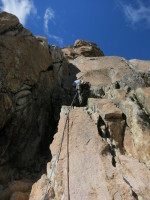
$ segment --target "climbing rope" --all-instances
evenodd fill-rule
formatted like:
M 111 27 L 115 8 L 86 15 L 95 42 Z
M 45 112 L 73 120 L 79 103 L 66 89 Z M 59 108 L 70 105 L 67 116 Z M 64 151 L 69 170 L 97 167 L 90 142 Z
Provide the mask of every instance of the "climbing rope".
M 62 146 L 62 144 L 64 136 L 65 129 L 68 121 L 69 113 L 72 107 L 74 102 L 77 95 L 77 92 L 74 96 L 74 97 L 70 106 L 67 113 L 65 123 L 63 130 L 62 135 L 59 146 L 57 154 L 55 158 L 55 160 L 53 164 L 51 172 L 49 178 L 48 183 L 47 183 L 45 192 L 42 200 L 46 200 L 46 194 L 47 196 L 49 186 L 51 181 L 52 175 L 54 171 L 54 169 L 56 165 L 57 161 L 58 162 Z M 69 170 L 69 164 L 68 166 L 69 162 L 69 158 L 67 162 L 68 167 L 66 168 L 68 168 L 67 171 Z M 68 178 L 67 178 L 68 180 L 70 179 Z M 69 122 L 68 125 L 69 127 Z M 68 154 L 69 156 L 69 151 Z M 68 176 L 69 178 L 69 173 Z M 68 184 L 69 186 L 69 181 Z
M 68 118 L 67 122 L 68 120 L 67 133 L 67 188 L 68 200 L 70 200 L 70 197 L 69 190 L 70 192 L 69 187 L 69 112 L 68 114 Z

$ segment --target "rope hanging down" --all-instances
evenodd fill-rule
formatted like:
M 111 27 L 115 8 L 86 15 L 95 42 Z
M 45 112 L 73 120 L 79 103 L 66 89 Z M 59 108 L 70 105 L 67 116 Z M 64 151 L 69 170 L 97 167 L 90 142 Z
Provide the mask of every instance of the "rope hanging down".
M 68 120 L 67 133 L 67 188 L 68 200 L 70 200 L 70 195 L 69 190 L 70 192 L 69 187 L 69 112 L 68 114 L 68 118 L 67 122 Z
M 73 105 L 74 102 L 77 95 L 77 93 L 76 93 L 73 99 L 69 109 L 68 110 L 66 117 L 65 124 L 63 130 L 62 135 L 59 146 L 57 154 L 54 162 L 52 168 L 49 178 L 49 180 L 46 186 L 46 188 L 43 199 L 41 200 L 46 200 L 46 196 L 48 192 L 49 185 L 51 181 L 52 175 L 54 171 L 54 169 L 56 165 L 57 161 L 58 162 L 61 150 L 63 140 L 64 136 L 64 134 L 67 123 L 70 110 Z M 69 185 L 69 182 L 68 183 Z

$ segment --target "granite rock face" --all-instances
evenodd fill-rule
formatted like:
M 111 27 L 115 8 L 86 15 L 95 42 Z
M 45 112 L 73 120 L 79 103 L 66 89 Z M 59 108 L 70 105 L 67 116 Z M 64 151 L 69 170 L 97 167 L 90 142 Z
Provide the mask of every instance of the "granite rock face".
M 85 57 L 81 56 L 74 59 L 69 59 L 69 62 L 73 65 L 77 67 L 80 71 L 77 75 L 77 77 L 86 81 L 88 81 L 92 84 L 92 88 L 95 93 L 96 91 L 96 95 L 100 95 L 98 90 L 104 91 L 102 92 L 107 93 L 108 89 L 110 91 L 111 87 L 118 89 L 122 89 L 127 91 L 138 88 L 139 87 L 149 86 L 148 81 L 149 83 L 149 78 L 150 76 L 146 68 L 141 74 L 136 68 L 134 69 L 130 66 L 129 62 L 123 58 L 115 56 L 93 57 Z M 143 75 L 145 72 L 145 76 Z M 147 77 L 147 79 L 144 78 Z
M 150 136 L 149 103 L 149 82 L 150 78 L 149 74 L 150 70 L 149 62 L 134 60 L 128 61 L 123 58 L 107 56 L 103 57 L 86 57 L 82 55 L 79 57 L 71 57 L 64 54 L 68 60 L 69 65 L 76 67 L 79 71 L 76 70 L 76 77 L 80 78 L 91 83 L 91 93 L 86 108 L 75 108 L 71 110 L 69 117 L 70 124 L 69 129 L 69 175 L 70 199 L 116 199 L 114 200 L 122 199 L 126 200 L 139 199 L 149 199 L 150 193 L 150 187 L 149 183 L 150 179 L 150 162 Z M 66 130 L 59 158 L 52 176 L 50 184 L 48 182 L 58 151 L 65 122 L 65 114 L 67 111 L 67 107 L 63 106 L 58 128 L 58 133 L 55 135 L 54 140 L 50 147 L 52 154 L 52 158 L 51 162 L 47 164 L 47 174 L 44 174 L 39 181 L 34 184 L 30 195 L 30 200 L 43 198 L 47 187 L 47 198 L 54 199 L 67 199 L 67 148 L 67 130 Z M 78 47 L 83 43 L 78 41 Z
M 44 48 L 31 34 L 29 35 L 24 34 L 24 27 L 20 31 L 18 29 L 18 25 L 22 26 L 21 25 L 16 17 L 5 13 L 0 13 L 0 18 L 3 32 L 1 32 L 0 39 L 0 101 L 1 103 L 0 108 L 1 112 L 0 121 L 1 135 L 0 133 L 1 141 L 1 155 L 4 156 L 4 163 L 8 160 L 15 159 L 17 163 L 19 158 L 20 162 L 20 165 L 28 165 L 28 161 L 32 159 L 36 152 L 37 151 L 36 146 L 39 145 L 43 134 L 47 134 L 42 130 L 45 124 L 40 125 L 34 120 L 36 119 L 40 120 L 40 118 L 47 117 L 51 117 L 47 112 L 47 107 L 51 107 L 50 99 L 47 98 L 52 90 L 52 81 L 51 76 L 54 76 L 48 71 L 48 67 L 52 64 L 52 60 L 50 55 L 48 46 Z M 26 145 L 32 145 L 32 150 L 27 151 Z M 7 33 L 11 31 L 15 31 L 16 33 L 15 35 Z M 43 104 L 44 98 L 48 104 L 47 106 Z M 5 21 L 10 23 L 6 23 L 6 28 L 4 25 Z M 41 125 L 40 129 L 37 127 Z M 35 135 L 36 139 L 30 139 L 35 137 Z M 16 29 L 19 32 L 17 34 Z
M 102 138 L 97 128 L 98 120 L 96 125 L 92 117 L 92 111 L 81 108 L 76 108 L 70 111 L 69 118 L 70 123 L 69 128 L 69 185 L 70 199 L 81 199 L 92 200 L 107 199 L 105 200 L 113 199 L 134 200 L 135 198 L 140 199 L 149 199 L 150 191 L 150 172 L 146 165 L 140 162 L 136 159 L 127 155 L 122 154 L 115 146 L 113 140 L 116 141 L 121 134 L 118 130 L 118 137 L 115 138 L 113 134 L 106 139 Z M 67 199 L 67 129 L 65 132 L 64 139 L 59 158 L 52 176 L 50 184 L 48 183 L 52 168 L 56 158 L 61 138 L 66 116 L 64 115 L 62 110 L 62 116 L 59 122 L 58 132 L 55 136 L 53 142 L 50 146 L 53 158 L 51 162 L 47 164 L 47 175 L 43 175 L 40 180 L 33 185 L 29 200 L 41 200 L 45 195 L 46 187 L 48 186 L 46 198 L 53 199 Z M 108 126 L 110 129 L 110 133 L 122 127 L 118 122 L 121 112 L 115 107 L 111 109 L 111 113 L 114 113 L 114 119 L 110 119 Z M 103 102 L 95 102 L 95 104 L 93 99 L 93 105 L 104 105 Z M 106 114 L 104 117 L 105 122 L 109 119 L 105 119 Z M 111 121 L 116 125 L 112 126 Z M 120 114 L 118 116 L 118 110 Z M 116 115 L 117 122 L 115 119 Z
M 14 179 L 19 180 L 26 178 L 33 181 L 42 172 L 44 163 L 46 163 L 46 159 L 51 157 L 48 147 L 52 140 L 54 134 L 56 130 L 62 103 L 63 94 L 62 81 L 63 73 L 67 78 L 67 73 L 64 66 L 65 60 L 62 56 L 59 61 L 53 55 L 53 51 L 45 38 L 38 36 L 34 37 L 29 30 L 25 29 L 20 23 L 17 17 L 11 14 L 4 12 L 0 12 L 0 185 L 5 185 L 0 196 L 5 195 L 8 186 L 8 182 Z M 20 194 L 15 194 L 12 199 L 19 198 Z M 10 191 L 6 199 L 10 199 L 11 193 Z M 58 48 L 58 52 L 62 54 L 60 49 Z M 65 64 L 66 68 L 69 66 Z
M 75 74 L 77 78 L 82 79 L 91 83 L 90 97 L 85 108 L 76 108 L 72 109 L 69 115 L 69 174 L 70 198 L 73 199 L 119 199 L 129 200 L 136 199 L 145 199 L 149 200 L 150 192 L 150 187 L 149 183 L 150 179 L 150 125 L 149 106 L 150 68 L 149 61 L 131 60 L 129 61 L 123 58 L 114 56 L 105 56 L 100 57 L 81 54 L 79 56 L 75 55 L 72 47 L 62 49 L 64 55 L 68 60 L 69 66 L 76 68 Z M 41 179 L 34 184 L 30 196 L 30 200 L 43 198 L 47 187 L 46 197 L 50 199 L 67 199 L 67 141 L 66 130 L 59 158 L 57 162 L 49 184 L 49 179 L 58 151 L 65 122 L 65 114 L 67 111 L 67 107 L 63 105 L 58 130 L 50 147 L 52 154 L 52 158 L 51 162 L 47 164 L 47 173 L 42 176 Z M 73 49 L 85 46 L 87 43 L 83 41 L 76 41 Z
M 126 60 L 125 58 L 114 56 L 104 56 L 103 52 L 99 49 L 97 45 L 89 41 L 77 40 L 73 47 L 66 47 L 62 49 L 53 45 L 49 45 L 47 39 L 41 36 L 33 36 L 31 32 L 23 27 L 15 16 L 1 11 L 0 16 L 0 199 L 5 200 L 28 200 L 41 200 L 46 193 L 46 199 L 53 199 L 58 200 L 67 198 L 67 173 L 66 169 L 67 163 L 67 143 L 66 128 L 64 136 L 59 158 L 54 169 L 52 176 L 51 182 L 48 181 L 57 155 L 68 109 L 76 92 L 75 88 L 72 87 L 72 82 L 78 78 L 82 79 L 91 83 L 90 93 L 87 104 L 83 107 L 75 102 L 69 114 L 69 169 L 70 199 L 95 199 L 133 200 L 131 199 L 149 200 L 150 194 L 150 109 L 149 97 L 150 79 L 150 61 L 132 60 Z

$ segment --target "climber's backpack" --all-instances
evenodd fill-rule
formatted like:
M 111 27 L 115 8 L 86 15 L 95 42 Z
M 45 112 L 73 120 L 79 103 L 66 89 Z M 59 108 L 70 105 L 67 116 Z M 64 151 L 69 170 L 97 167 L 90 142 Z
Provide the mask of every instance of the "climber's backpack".
M 91 85 L 89 82 L 84 81 L 81 86 L 83 90 L 84 89 L 90 89 Z

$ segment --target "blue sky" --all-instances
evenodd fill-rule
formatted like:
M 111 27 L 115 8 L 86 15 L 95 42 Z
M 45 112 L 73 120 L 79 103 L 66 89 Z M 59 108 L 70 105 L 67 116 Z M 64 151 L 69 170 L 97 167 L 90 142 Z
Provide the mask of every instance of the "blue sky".
M 106 56 L 121 56 L 131 60 L 133 58 L 146 60 L 150 60 L 150 0 L 31 0 L 0 0 L 0 9 L 15 14 L 26 28 L 30 29 L 34 35 L 42 35 L 47 37 L 50 44 L 55 44 L 61 47 L 73 45 L 76 39 L 82 39 L 91 41 L 97 44 L 103 51 Z

